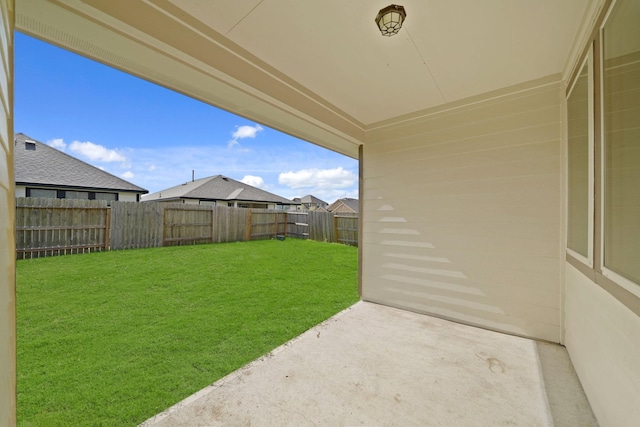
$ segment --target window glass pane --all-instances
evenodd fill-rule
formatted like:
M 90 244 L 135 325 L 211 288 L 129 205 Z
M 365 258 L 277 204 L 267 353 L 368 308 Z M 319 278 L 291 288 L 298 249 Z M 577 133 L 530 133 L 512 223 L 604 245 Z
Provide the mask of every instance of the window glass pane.
M 619 0 L 604 27 L 603 36 L 603 97 L 605 161 L 604 214 L 604 265 L 611 270 L 635 282 L 640 284 L 640 0 Z
M 71 191 L 67 190 L 65 193 L 65 198 L 70 199 L 88 199 L 89 195 L 88 196 L 88 192 L 75 191 Z
M 46 189 L 42 189 L 30 188 L 29 191 L 29 196 L 31 197 L 42 198 L 56 198 L 57 194 L 57 190 Z
M 117 197 L 117 194 L 113 193 L 104 193 L 96 192 L 95 195 L 95 200 L 99 200 L 116 201 Z
M 589 107 L 589 87 L 588 64 L 585 63 L 572 89 L 567 102 L 568 144 L 568 224 L 567 247 L 589 259 L 589 238 Z

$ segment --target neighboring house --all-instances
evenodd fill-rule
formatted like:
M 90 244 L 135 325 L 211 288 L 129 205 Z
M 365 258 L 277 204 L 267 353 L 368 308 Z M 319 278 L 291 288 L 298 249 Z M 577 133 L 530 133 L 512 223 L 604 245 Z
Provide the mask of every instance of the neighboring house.
M 139 201 L 142 194 L 148 193 L 147 190 L 80 160 L 54 148 L 33 139 L 19 132 L 15 137 L 14 144 L 15 190 L 15 197 L 33 197 L 102 200 L 115 201 Z
M 358 206 L 359 202 L 358 199 L 348 198 L 343 198 L 337 200 L 333 203 L 327 207 L 327 211 L 335 213 L 358 213 Z
M 228 206 L 232 207 L 288 210 L 295 207 L 298 203 L 233 179 L 220 175 L 216 175 L 211 177 L 201 178 L 150 194 L 146 195 L 141 200 L 145 202 L 150 201 L 180 203 L 191 204 Z
M 300 203 L 299 209 L 305 211 L 303 210 L 310 211 L 325 211 L 328 206 L 328 203 L 312 195 L 307 195 L 301 198 L 293 198 L 294 202 Z

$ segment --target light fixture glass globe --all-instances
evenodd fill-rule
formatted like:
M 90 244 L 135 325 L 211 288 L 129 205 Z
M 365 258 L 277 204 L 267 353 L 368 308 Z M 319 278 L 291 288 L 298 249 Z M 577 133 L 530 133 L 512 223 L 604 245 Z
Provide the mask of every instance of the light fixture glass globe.
M 391 36 L 397 34 L 406 18 L 406 13 L 404 7 L 399 5 L 391 5 L 380 10 L 376 17 L 375 21 L 383 36 Z

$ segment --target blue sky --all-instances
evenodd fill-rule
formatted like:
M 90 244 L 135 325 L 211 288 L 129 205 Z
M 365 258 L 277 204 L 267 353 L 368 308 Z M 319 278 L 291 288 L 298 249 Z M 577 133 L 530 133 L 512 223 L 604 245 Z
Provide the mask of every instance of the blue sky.
M 341 197 L 357 197 L 357 161 L 192 99 L 22 34 L 16 32 L 15 53 L 14 130 L 62 150 L 71 155 L 153 192 L 190 181 L 193 169 L 197 178 L 221 174 L 247 183 L 287 198 L 300 197 L 310 193 L 330 203 Z

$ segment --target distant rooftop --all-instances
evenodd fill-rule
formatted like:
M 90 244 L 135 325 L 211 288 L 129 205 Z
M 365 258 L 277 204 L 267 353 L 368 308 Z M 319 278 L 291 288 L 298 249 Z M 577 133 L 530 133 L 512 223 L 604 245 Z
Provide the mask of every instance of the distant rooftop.
M 304 204 L 319 205 L 328 205 L 328 203 L 312 195 L 307 195 L 301 198 L 294 198 L 293 200 Z
M 265 202 L 269 202 L 279 204 L 296 204 L 296 202 L 266 191 L 227 177 L 219 175 L 197 179 L 144 196 L 142 201 L 187 199 L 230 200 Z
M 15 169 L 15 184 L 20 185 L 36 185 L 56 187 L 70 187 L 86 189 L 107 190 L 124 192 L 149 193 L 147 190 L 109 173 L 34 139 L 22 133 L 18 133 L 15 137 L 14 163 Z
M 335 202 L 328 206 L 327 210 L 332 212 L 338 208 L 342 205 L 347 207 L 354 212 L 358 213 L 359 204 L 359 200 L 351 198 L 343 198 L 335 201 Z

